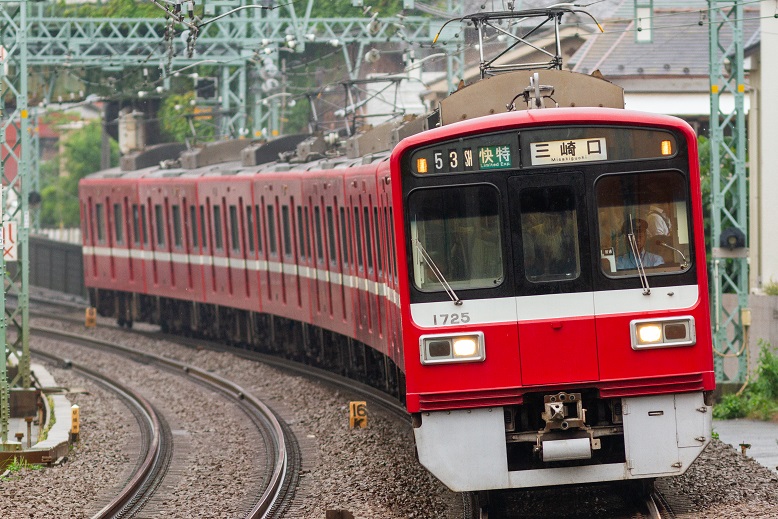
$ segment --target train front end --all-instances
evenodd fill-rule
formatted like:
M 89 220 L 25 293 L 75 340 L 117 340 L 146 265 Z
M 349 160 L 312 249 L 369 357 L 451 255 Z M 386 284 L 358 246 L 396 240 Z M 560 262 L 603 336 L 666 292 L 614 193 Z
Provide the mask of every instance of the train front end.
M 399 267 L 407 398 L 420 462 L 453 491 L 530 487 L 681 475 L 711 440 L 711 409 L 708 398 L 715 385 L 713 367 L 696 136 L 681 119 L 606 108 L 555 108 L 494 115 L 443 126 L 403 140 L 392 154 L 392 179 L 397 215 Z

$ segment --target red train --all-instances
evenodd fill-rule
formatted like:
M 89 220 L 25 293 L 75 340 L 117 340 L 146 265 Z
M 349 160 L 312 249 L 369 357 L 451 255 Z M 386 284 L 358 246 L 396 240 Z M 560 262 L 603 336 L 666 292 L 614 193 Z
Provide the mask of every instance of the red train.
M 696 136 L 680 119 L 624 110 L 621 90 L 600 79 L 559 71 L 542 71 L 539 80 L 556 85 L 555 107 L 504 112 L 505 93 L 528 84 L 525 71 L 501 75 L 462 89 L 445 100 L 436 114 L 355 137 L 347 145 L 349 155 L 335 154 L 319 136 L 245 147 L 242 160 L 208 165 L 205 156 L 230 142 L 182 155 L 179 166 L 102 171 L 80 182 L 86 279 L 94 306 L 125 324 L 146 320 L 173 331 L 219 337 L 338 370 L 398 393 L 411 413 L 419 458 L 430 471 L 453 490 L 466 491 L 650 478 L 682 474 L 711 440 L 710 396 L 714 382 Z M 528 106 L 555 103 L 526 89 Z M 283 146 L 296 151 L 274 160 Z

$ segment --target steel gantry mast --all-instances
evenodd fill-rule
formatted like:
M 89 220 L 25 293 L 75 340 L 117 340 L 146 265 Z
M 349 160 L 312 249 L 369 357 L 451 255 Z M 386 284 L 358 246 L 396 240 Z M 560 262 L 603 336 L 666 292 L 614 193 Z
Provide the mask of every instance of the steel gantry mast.
M 746 133 L 744 102 L 745 92 L 744 71 L 743 4 L 742 0 L 730 1 L 708 0 L 709 7 L 710 75 L 710 162 L 712 237 L 711 277 L 714 348 L 714 362 L 718 381 L 726 382 L 745 382 L 747 374 L 747 332 L 750 325 L 750 310 L 748 306 L 748 287 L 747 210 Z M 728 376 L 724 369 L 724 360 L 729 357 L 737 358 L 738 371 L 735 377 Z M 734 110 L 724 110 L 720 99 L 726 93 L 734 97 Z M 723 293 L 736 294 L 735 307 L 724 307 Z M 732 164 L 732 171 L 723 170 L 723 163 Z
M 3 281 L 3 296 L 0 302 L 0 340 L 4 353 L 0 368 L 0 450 L 6 450 L 10 417 L 10 388 L 14 386 L 30 388 L 31 384 L 29 342 L 28 286 L 29 280 L 28 236 L 30 221 L 28 206 L 30 187 L 29 169 L 31 145 L 29 115 L 27 100 L 28 61 L 26 23 L 27 1 L 0 1 L 0 44 L 3 50 L 0 54 L 0 175 L 2 179 L 2 189 L 0 193 L 0 212 L 3 226 L 0 236 L 0 249 L 3 257 L 0 265 Z M 6 295 L 16 296 L 18 301 L 14 310 L 6 306 Z M 11 258 L 15 247 L 17 255 L 16 268 L 10 269 L 7 260 Z M 10 364 L 18 367 L 16 375 L 9 381 L 7 369 Z

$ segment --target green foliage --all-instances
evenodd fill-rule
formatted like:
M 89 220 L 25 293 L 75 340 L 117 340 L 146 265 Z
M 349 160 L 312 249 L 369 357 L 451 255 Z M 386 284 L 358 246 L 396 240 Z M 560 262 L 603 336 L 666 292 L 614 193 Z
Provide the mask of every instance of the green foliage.
M 10 464 L 6 466 L 6 470 L 10 471 L 12 473 L 19 472 L 23 470 L 39 470 L 43 468 L 43 466 L 39 464 L 34 464 L 29 462 L 26 458 L 14 456 L 13 460 Z
M 364 15 L 364 8 L 360 7 L 354 7 L 351 0 L 330 0 L 323 2 L 314 2 L 312 10 L 312 17 L 327 18 L 334 18 L 347 17 L 356 18 Z M 371 15 L 377 11 L 380 16 L 390 16 L 396 14 L 402 10 L 403 4 L 402 0 L 372 0 L 369 2 L 365 2 L 365 7 L 370 6 L 373 8 L 367 13 Z
M 764 420 L 770 420 L 778 415 L 778 358 L 768 343 L 760 341 L 759 365 L 757 369 L 756 378 L 741 394 L 732 394 L 724 396 L 721 401 L 714 408 L 714 418 L 720 419 L 749 418 Z
M 147 2 L 131 0 L 109 0 L 100 4 L 81 4 L 73 6 L 64 6 L 64 3 L 59 5 L 62 9 L 62 15 L 69 17 L 85 17 L 138 18 L 156 18 L 164 16 L 164 12 L 158 7 L 151 2 Z
M 51 161 L 43 163 L 41 167 L 41 224 L 45 227 L 78 227 L 80 219 L 78 196 L 78 181 L 85 176 L 99 170 L 101 166 L 101 151 L 102 139 L 100 122 L 96 121 L 68 135 L 64 143 L 62 156 L 58 155 Z M 111 165 L 118 165 L 118 145 L 111 141 Z M 59 164 L 61 158 L 67 175 L 60 176 Z
M 776 282 L 771 278 L 769 282 L 763 284 L 763 290 L 765 295 L 774 296 L 778 296 L 778 282 Z
M 177 94 L 171 95 L 164 100 L 159 111 L 161 126 L 168 139 L 178 142 L 184 142 L 193 139 L 200 142 L 212 140 L 215 134 L 213 116 L 192 104 L 195 99 L 195 93 L 190 91 L 184 94 Z M 193 136 L 190 119 L 195 131 Z
M 284 124 L 284 134 L 304 133 L 308 131 L 308 126 L 310 114 L 310 105 L 307 99 L 298 100 L 293 108 L 286 108 Z

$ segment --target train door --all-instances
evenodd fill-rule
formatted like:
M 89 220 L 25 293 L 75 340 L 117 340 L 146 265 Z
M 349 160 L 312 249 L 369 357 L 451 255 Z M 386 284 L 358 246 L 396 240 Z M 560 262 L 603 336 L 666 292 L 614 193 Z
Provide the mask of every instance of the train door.
M 380 221 L 380 229 L 382 233 L 382 263 L 383 267 L 382 276 L 379 280 L 380 292 L 379 301 L 383 311 L 383 320 L 385 328 L 384 339 L 387 354 L 397 363 L 400 359 L 399 334 L 399 301 L 396 280 L 396 252 L 394 242 L 394 227 L 392 219 L 393 213 L 391 206 L 391 188 L 389 167 L 383 169 L 379 168 L 378 180 L 379 202 L 378 213 Z
M 248 258 L 255 253 L 249 251 L 249 233 L 245 207 L 251 207 L 251 184 L 249 179 L 244 177 L 234 178 L 230 185 L 221 189 L 226 231 L 225 238 L 225 249 L 227 256 L 227 286 L 229 290 L 221 295 L 228 297 L 224 302 L 230 306 L 246 309 L 258 310 L 258 306 L 255 302 L 256 290 L 256 271 L 248 269 Z
M 310 317 L 308 307 L 307 298 L 303 294 L 303 286 L 298 265 L 298 251 L 295 236 L 296 220 L 297 216 L 296 209 L 301 200 L 301 192 L 298 181 L 294 181 L 290 179 L 283 179 L 284 186 L 283 193 L 276 198 L 279 229 L 279 256 L 281 263 L 281 271 L 284 309 L 282 315 L 300 321 L 308 321 Z
M 522 381 L 524 385 L 579 382 L 599 379 L 594 319 L 591 260 L 584 178 L 581 172 L 516 176 L 509 179 L 508 188 L 515 280 Z M 486 233 L 488 229 L 475 232 Z

